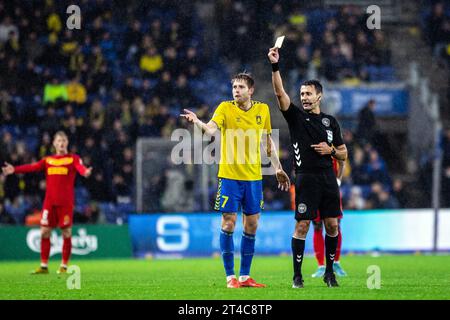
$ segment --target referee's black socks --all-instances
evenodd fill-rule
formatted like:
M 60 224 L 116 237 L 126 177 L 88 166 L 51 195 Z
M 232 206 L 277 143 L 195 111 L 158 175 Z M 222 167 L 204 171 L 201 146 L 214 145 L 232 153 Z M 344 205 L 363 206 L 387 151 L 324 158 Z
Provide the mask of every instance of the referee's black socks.
M 297 277 L 302 277 L 301 268 L 303 260 L 305 245 L 305 239 L 301 239 L 295 238 L 293 236 L 291 244 L 293 256 L 294 280 Z
M 333 237 L 332 237 L 327 234 L 326 233 L 325 240 L 325 245 L 326 265 L 326 273 L 333 273 L 333 265 L 336 253 L 337 246 L 338 242 L 338 233 Z

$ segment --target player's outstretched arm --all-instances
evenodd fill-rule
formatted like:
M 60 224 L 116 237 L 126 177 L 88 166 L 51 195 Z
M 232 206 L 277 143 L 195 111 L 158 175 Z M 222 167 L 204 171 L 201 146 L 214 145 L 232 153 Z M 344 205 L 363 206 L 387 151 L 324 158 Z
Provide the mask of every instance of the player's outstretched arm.
M 17 166 L 15 166 L 15 167 L 10 164 L 6 162 L 5 161 L 5 165 L 2 168 L 2 172 L 4 175 L 8 175 L 16 173 L 17 174 L 33 172 L 39 171 L 43 171 L 45 168 L 45 160 L 43 159 L 39 161 L 34 163 Z
M 75 155 L 75 159 L 74 164 L 75 168 L 79 174 L 86 178 L 88 178 L 92 173 L 92 167 L 88 167 L 84 166 L 82 161 L 80 157 L 77 155 Z
M 211 136 L 216 132 L 218 128 L 217 124 L 213 121 L 210 121 L 206 124 L 199 119 L 198 118 L 195 113 L 187 109 L 183 109 L 185 113 L 180 115 L 182 117 L 193 123 L 207 134 Z
M 285 111 L 288 109 L 291 102 L 288 95 L 284 89 L 280 72 L 278 69 L 279 56 L 278 47 L 274 47 L 269 49 L 268 58 L 272 65 L 272 82 L 275 94 L 277 98 L 280 110 Z
M 290 181 L 289 177 L 283 169 L 278 156 L 272 137 L 268 134 L 262 136 L 262 140 L 261 143 L 263 147 L 270 159 L 272 167 L 275 169 L 276 174 L 276 178 L 278 182 L 278 188 L 284 191 L 289 191 L 290 185 Z

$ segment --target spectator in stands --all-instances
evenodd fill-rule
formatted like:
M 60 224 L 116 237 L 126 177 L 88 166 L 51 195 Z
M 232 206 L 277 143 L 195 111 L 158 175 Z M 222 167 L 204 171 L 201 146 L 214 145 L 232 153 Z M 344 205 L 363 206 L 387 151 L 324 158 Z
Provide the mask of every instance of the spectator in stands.
M 390 46 L 384 34 L 381 30 L 378 30 L 374 31 L 374 51 L 375 63 L 381 65 L 388 65 L 390 62 Z
M 133 82 L 133 78 L 131 77 L 127 77 L 125 83 L 122 87 L 121 89 L 121 93 L 123 98 L 129 101 L 133 100 L 135 97 L 139 95 L 139 91 L 135 88 Z
M 394 197 L 398 200 L 398 203 L 401 208 L 406 208 L 410 207 L 409 204 L 409 199 L 408 194 L 404 186 L 404 184 L 402 180 L 396 177 L 393 181 L 393 193 Z
M 188 81 L 187 77 L 183 74 L 180 74 L 177 79 L 173 91 L 173 96 L 176 97 L 178 103 L 176 104 L 181 108 L 179 109 L 196 107 L 199 103 L 197 98 L 192 94 L 192 90 L 188 87 Z
M 379 155 L 378 151 L 372 148 L 370 148 L 368 152 L 368 160 L 366 168 L 367 172 L 369 176 L 369 180 L 372 182 L 377 181 L 389 187 L 391 182 L 387 172 L 386 164 L 382 158 Z
M 162 56 L 157 51 L 156 47 L 152 46 L 147 49 L 143 55 L 141 56 L 139 65 L 142 72 L 143 76 L 148 76 L 154 78 L 158 76 L 160 72 L 163 68 L 164 64 Z
M 48 132 L 43 132 L 40 145 L 38 148 L 37 156 L 38 158 L 42 158 L 53 153 L 52 150 L 53 149 L 51 136 L 50 135 Z
M 371 185 L 371 192 L 367 200 L 366 205 L 366 209 L 395 209 L 399 208 L 398 201 L 386 190 L 381 183 L 376 182 Z
M 444 23 L 446 19 L 445 14 L 445 8 L 443 2 L 438 2 L 433 6 L 431 15 L 426 19 L 426 27 L 428 34 L 428 39 L 430 43 L 433 48 L 439 43 L 443 41 L 446 37 L 445 33 L 443 33 L 443 29 Z
M 19 30 L 17 26 L 13 24 L 12 18 L 9 16 L 5 16 L 0 25 L 0 43 L 6 43 L 8 40 L 12 32 L 18 36 L 19 36 Z
M 356 132 L 356 136 L 358 140 L 362 145 L 368 142 L 373 143 L 375 136 L 377 132 L 377 127 L 375 114 L 374 112 L 376 107 L 376 103 L 374 99 L 370 99 L 366 105 L 359 111 L 358 116 L 358 124 Z
M 355 185 L 351 187 L 350 194 L 348 200 L 344 198 L 343 200 L 344 202 L 344 207 L 345 209 L 354 210 L 361 210 L 365 209 L 366 205 L 365 200 L 362 195 L 362 191 L 360 187 Z
M 164 71 L 161 76 L 161 79 L 157 85 L 154 89 L 154 94 L 159 97 L 163 103 L 167 103 L 171 101 L 173 99 L 174 95 L 174 87 L 172 83 L 172 78 L 171 74 L 167 71 Z

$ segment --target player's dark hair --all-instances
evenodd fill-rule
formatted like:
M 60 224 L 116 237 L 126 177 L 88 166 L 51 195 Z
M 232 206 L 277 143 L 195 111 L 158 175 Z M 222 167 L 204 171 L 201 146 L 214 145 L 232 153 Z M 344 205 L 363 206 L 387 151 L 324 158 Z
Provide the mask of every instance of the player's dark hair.
M 231 80 L 232 85 L 236 80 L 244 80 L 247 84 L 249 88 L 253 88 L 255 83 L 253 78 L 252 78 L 251 74 L 246 72 L 236 74 Z
M 316 93 L 321 93 L 323 92 L 323 88 L 319 80 L 307 80 L 303 82 L 302 82 L 301 86 L 314 86 L 316 91 Z

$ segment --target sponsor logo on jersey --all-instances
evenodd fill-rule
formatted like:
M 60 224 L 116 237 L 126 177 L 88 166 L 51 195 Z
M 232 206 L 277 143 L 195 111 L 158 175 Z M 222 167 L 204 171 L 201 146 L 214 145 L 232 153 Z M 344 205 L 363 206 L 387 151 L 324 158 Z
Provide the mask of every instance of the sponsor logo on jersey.
M 73 163 L 73 157 L 56 158 L 48 157 L 46 160 L 47 164 L 54 166 L 61 166 L 68 165 Z
M 67 175 L 68 173 L 68 168 L 66 167 L 49 167 L 47 170 L 47 174 L 50 175 Z

